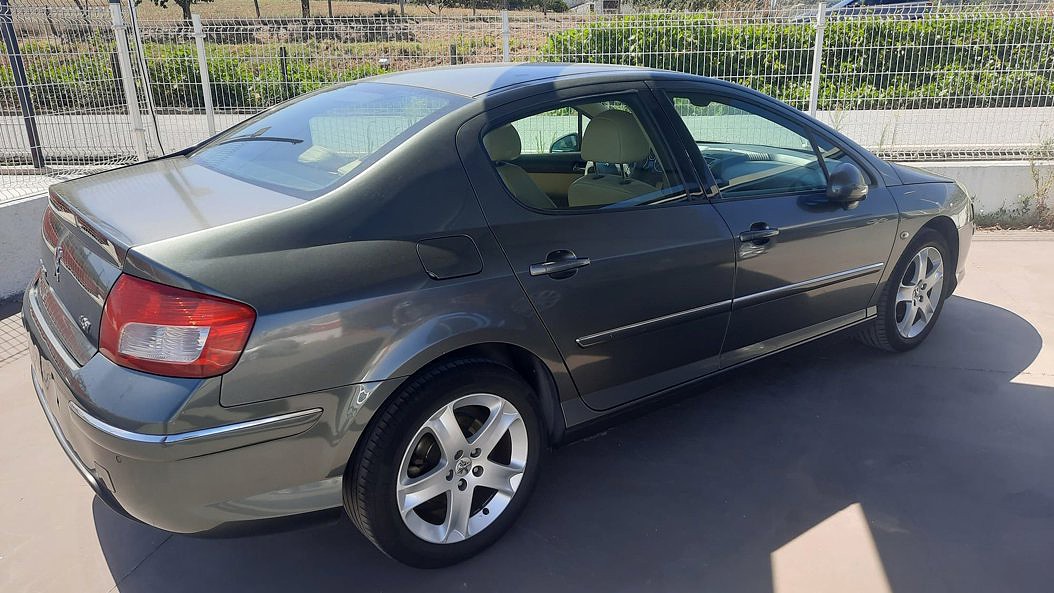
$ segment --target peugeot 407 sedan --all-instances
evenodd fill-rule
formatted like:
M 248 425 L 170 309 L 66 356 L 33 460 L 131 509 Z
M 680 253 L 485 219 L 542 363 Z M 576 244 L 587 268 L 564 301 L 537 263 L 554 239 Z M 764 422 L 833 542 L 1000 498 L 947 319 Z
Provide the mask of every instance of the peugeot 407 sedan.
M 181 153 L 53 186 L 43 222 L 41 269 L 24 296 L 24 318 L 32 339 L 33 384 L 48 420 L 73 463 L 105 502 L 129 516 L 174 533 L 218 532 L 256 521 L 343 507 L 361 531 L 386 554 L 411 565 L 431 567 L 458 562 L 497 540 L 520 513 L 537 481 L 545 452 L 607 417 L 712 375 L 848 327 L 874 346 L 897 352 L 913 348 L 928 336 L 961 275 L 973 228 L 968 195 L 950 180 L 882 161 L 832 129 L 771 98 L 732 84 L 673 72 L 612 66 L 536 64 L 443 68 L 385 75 L 318 91 L 281 105 Z

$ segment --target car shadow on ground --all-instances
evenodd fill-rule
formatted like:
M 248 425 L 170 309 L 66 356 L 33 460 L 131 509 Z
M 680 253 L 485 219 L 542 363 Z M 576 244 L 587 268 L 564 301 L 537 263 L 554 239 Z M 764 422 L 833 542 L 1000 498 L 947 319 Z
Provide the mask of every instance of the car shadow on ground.
M 1046 590 L 1054 571 L 1048 556 L 1054 545 L 1054 472 L 1050 472 L 1054 439 L 1054 388 L 1029 384 L 1025 370 L 1043 347 L 1041 336 L 1026 320 L 1002 308 L 954 296 L 927 343 L 902 356 L 873 351 L 843 336 L 826 339 L 733 372 L 668 405 L 553 452 L 531 504 L 507 536 L 485 553 L 453 568 L 429 571 L 409 569 L 379 554 L 344 518 L 337 524 L 284 533 L 231 539 L 205 539 L 166 535 L 117 515 L 97 499 L 93 508 L 99 540 L 120 592 L 127 593 L 182 591 L 258 591 L 342 589 L 368 591 L 534 591 L 553 590 L 794 591 L 778 558 L 817 559 L 833 553 L 830 545 L 809 549 L 807 536 L 846 509 L 857 509 L 865 543 L 850 537 L 832 547 L 872 546 L 879 576 L 892 591 Z M 850 578 L 863 578 L 865 570 L 854 564 Z M 164 543 L 136 567 L 144 553 Z

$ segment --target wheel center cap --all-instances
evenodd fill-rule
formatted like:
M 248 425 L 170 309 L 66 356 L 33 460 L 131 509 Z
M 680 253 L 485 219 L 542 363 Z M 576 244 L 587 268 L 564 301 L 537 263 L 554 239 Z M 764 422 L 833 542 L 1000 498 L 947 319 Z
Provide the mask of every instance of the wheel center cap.
M 455 474 L 458 476 L 464 476 L 468 474 L 471 469 L 472 463 L 468 458 L 461 458 L 456 462 L 455 467 Z

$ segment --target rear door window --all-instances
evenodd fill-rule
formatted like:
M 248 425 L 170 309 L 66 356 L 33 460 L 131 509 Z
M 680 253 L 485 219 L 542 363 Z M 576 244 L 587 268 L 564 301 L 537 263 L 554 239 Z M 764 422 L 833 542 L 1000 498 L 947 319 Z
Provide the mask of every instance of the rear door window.
M 188 156 L 193 162 L 238 179 L 308 199 L 318 196 L 344 182 L 437 119 L 469 101 L 459 96 L 413 87 L 376 83 L 359 83 L 335 87 L 303 97 L 275 110 L 249 120 L 212 140 Z
M 612 210 L 663 205 L 682 201 L 686 196 L 685 186 L 657 131 L 635 95 L 623 93 L 609 97 L 597 97 L 543 109 L 491 130 L 484 137 L 484 145 L 493 164 L 512 196 L 529 207 L 550 211 Z M 553 178 L 555 169 L 541 170 L 537 165 L 545 160 L 533 157 L 573 156 L 572 160 L 549 158 L 549 162 L 571 164 L 573 168 L 561 175 L 562 185 Z

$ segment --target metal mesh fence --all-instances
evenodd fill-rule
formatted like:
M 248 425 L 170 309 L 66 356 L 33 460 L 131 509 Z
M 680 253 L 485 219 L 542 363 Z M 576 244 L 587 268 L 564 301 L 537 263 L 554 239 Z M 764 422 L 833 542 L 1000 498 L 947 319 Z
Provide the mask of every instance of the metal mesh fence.
M 92 6 L 43 6 L 17 2 L 0 8 L 0 28 L 6 48 L 0 67 L 0 199 L 16 197 L 26 193 L 26 188 L 39 189 L 56 180 L 135 161 L 137 156 L 134 150 L 119 66 L 116 39 L 109 8 L 105 4 Z
M 760 90 L 815 115 L 884 156 L 902 160 L 1054 158 L 1054 9 L 1049 5 L 918 5 L 910 11 L 836 10 L 819 19 L 815 8 L 631 15 L 553 14 L 406 17 L 392 16 L 218 20 L 204 22 L 200 32 L 213 115 L 210 126 L 196 30 L 184 21 L 139 21 L 127 33 L 135 111 L 143 115 L 139 126 L 130 115 L 111 12 L 105 7 L 70 8 L 27 6 L 32 0 L 12 0 L 10 37 L 18 41 L 39 136 L 37 154 L 31 148 L 10 45 L 0 68 L 0 158 L 5 173 L 75 174 L 137 160 L 136 127 L 152 156 L 194 144 L 260 110 L 325 85 L 391 71 L 448 64 L 537 61 L 612 63 L 664 68 L 726 79 Z M 29 178 L 0 176 L 0 194 Z

